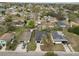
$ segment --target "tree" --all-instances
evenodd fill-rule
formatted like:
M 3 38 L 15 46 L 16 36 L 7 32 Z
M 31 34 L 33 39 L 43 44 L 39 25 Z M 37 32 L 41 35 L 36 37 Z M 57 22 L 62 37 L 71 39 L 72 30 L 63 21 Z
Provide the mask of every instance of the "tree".
M 5 20 L 6 20 L 7 32 L 15 30 L 15 28 L 12 24 L 12 17 L 13 16 L 10 15 L 6 16 Z
M 5 17 L 5 21 L 8 22 L 12 22 L 12 17 L 13 16 L 9 15 Z
M 35 26 L 35 21 L 33 20 L 29 20 L 27 23 L 27 27 L 30 28 L 34 28 Z
M 14 29 L 16 28 L 12 25 L 10 24 L 12 23 L 7 23 L 7 32 L 12 31 L 16 30 Z

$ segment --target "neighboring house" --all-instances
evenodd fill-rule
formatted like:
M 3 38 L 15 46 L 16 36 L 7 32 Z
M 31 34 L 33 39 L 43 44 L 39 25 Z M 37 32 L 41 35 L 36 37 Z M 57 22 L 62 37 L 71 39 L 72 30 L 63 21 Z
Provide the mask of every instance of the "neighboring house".
M 4 8 L 0 8 L 0 13 L 7 11 L 4 9 Z
M 68 40 L 65 38 L 63 33 L 59 31 L 55 31 L 57 32 L 52 32 L 51 36 L 53 43 L 58 44 L 63 44 L 61 43 L 66 44 L 68 43 Z
M 31 31 L 27 31 L 23 33 L 21 39 L 20 37 L 19 42 L 28 43 L 31 37 L 31 33 L 33 33 Z
M 68 26 L 65 21 L 61 20 L 63 21 L 59 21 L 58 20 L 57 25 L 62 28 L 67 28 Z
M 3 16 L 0 16 L 0 24 L 3 24 L 5 21 Z
M 6 9 L 6 13 L 5 11 L 6 14 L 10 14 L 14 15 L 17 14 L 17 9 L 15 8 L 10 8 Z
M 42 34 L 44 34 L 40 31 L 35 31 L 35 39 L 37 43 L 40 43 L 41 42 Z
M 14 33 L 6 33 L 0 37 L 0 46 L 6 45 L 7 42 L 14 40 Z
M 13 20 L 13 24 L 12 22 L 13 26 L 19 27 L 23 27 L 24 25 L 24 20 Z
M 35 39 L 37 43 L 40 43 L 44 35 L 46 36 L 47 32 L 45 31 L 37 31 L 36 29 L 35 34 Z

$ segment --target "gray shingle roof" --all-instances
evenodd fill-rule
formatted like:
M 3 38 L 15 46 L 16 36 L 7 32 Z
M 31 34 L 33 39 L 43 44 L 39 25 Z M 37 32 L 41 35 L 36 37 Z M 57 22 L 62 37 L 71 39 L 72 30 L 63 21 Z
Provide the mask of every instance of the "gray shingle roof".
M 60 34 L 56 32 L 52 32 L 52 35 L 55 42 L 58 42 L 67 41 L 65 37 L 61 35 L 58 35 Z
M 45 36 L 47 33 L 46 31 L 35 31 L 35 40 L 37 41 L 41 41 L 41 39 L 44 33 Z

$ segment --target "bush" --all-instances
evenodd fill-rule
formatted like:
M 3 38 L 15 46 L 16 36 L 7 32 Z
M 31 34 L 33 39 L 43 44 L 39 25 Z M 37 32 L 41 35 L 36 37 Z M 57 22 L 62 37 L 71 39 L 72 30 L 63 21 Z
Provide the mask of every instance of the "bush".
M 30 51 L 34 51 L 36 48 L 36 43 L 34 42 L 29 42 L 27 45 L 27 50 Z
M 68 32 L 76 33 L 75 34 L 79 35 L 79 26 L 75 26 L 75 27 L 70 28 L 69 27 Z
M 44 56 L 56 56 L 58 55 L 53 52 L 48 52 L 44 54 L 46 55 Z
M 6 50 L 15 50 L 17 46 L 18 43 L 17 40 L 13 40 L 15 41 L 11 44 L 11 41 L 7 42 L 7 44 L 6 47 L 7 45 Z

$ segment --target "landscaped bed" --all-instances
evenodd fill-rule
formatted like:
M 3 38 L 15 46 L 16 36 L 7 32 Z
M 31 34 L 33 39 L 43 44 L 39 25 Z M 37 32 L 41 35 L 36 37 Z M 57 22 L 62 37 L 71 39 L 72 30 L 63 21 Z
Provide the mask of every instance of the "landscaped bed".
M 35 31 L 33 31 L 31 37 L 30 41 L 27 45 L 27 51 L 35 51 L 36 47 L 35 38 Z
M 49 46 L 42 45 L 40 46 L 42 51 L 65 51 L 63 46 L 60 44 L 56 44 L 54 45 L 53 43 L 52 45 L 48 47 Z
M 79 35 L 76 35 L 76 34 L 65 31 L 64 32 L 65 35 L 69 41 L 71 45 L 74 50 L 79 52 Z
M 55 52 L 50 51 L 46 53 L 45 52 L 45 56 L 57 56 L 57 54 L 53 53 Z

